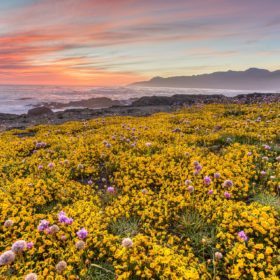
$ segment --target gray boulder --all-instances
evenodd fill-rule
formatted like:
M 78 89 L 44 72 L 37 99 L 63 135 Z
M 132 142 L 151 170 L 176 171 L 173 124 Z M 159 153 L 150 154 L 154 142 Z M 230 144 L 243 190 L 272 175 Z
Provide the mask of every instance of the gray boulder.
M 37 116 L 41 116 L 53 114 L 53 112 L 50 108 L 43 106 L 41 107 L 31 108 L 33 109 L 28 110 L 27 115 L 32 117 Z

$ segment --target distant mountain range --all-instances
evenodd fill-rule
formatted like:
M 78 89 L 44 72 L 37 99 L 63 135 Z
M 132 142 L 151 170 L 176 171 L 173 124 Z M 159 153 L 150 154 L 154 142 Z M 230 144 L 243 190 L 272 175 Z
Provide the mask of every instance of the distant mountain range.
M 210 74 L 206 74 L 189 76 L 177 76 L 165 78 L 159 77 L 155 77 L 148 81 L 137 82 L 130 85 L 131 86 L 161 87 L 193 88 L 227 89 L 244 90 L 255 90 L 259 91 L 264 90 L 268 91 L 271 90 L 280 90 L 280 70 L 274 71 L 269 71 L 264 69 L 252 68 L 247 69 L 249 70 L 241 71 L 237 71 L 215 72 Z

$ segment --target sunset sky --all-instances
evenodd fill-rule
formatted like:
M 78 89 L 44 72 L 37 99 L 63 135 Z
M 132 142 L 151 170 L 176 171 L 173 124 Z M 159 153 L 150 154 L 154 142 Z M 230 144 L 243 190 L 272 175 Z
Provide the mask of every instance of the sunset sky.
M 122 85 L 156 76 L 190 75 L 230 69 L 235 70 L 244 70 L 251 67 L 265 68 L 271 70 L 280 69 L 280 0 L 107 0 L 0 0 L 0 84 L 29 84 L 86 85 L 100 86 Z

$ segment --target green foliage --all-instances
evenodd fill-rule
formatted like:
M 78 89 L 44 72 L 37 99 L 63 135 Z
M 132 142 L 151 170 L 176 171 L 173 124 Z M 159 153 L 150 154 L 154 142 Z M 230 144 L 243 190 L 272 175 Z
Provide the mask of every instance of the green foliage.
M 114 221 L 109 224 L 108 229 L 110 233 L 123 237 L 132 237 L 136 235 L 138 233 L 139 229 L 139 225 L 140 219 L 134 217 L 128 218 L 123 217 L 118 219 L 114 222 Z
M 198 257 L 202 260 L 206 257 L 211 258 L 213 254 L 213 249 L 215 248 L 216 238 L 216 228 L 214 224 L 209 224 L 199 213 L 196 209 L 192 208 L 186 210 L 186 212 L 181 215 L 179 222 L 175 230 L 180 236 L 189 238 L 191 242 L 190 244 Z
M 97 264 L 91 264 L 91 266 L 86 276 L 81 279 L 83 280 L 114 280 L 115 278 L 114 270 L 112 266 L 108 264 L 104 263 L 101 263 Z
M 252 200 L 266 206 L 271 206 L 269 207 L 275 208 L 276 212 L 277 210 L 280 215 L 280 198 L 276 196 L 271 195 L 271 194 L 260 193 L 256 195 L 255 195 Z

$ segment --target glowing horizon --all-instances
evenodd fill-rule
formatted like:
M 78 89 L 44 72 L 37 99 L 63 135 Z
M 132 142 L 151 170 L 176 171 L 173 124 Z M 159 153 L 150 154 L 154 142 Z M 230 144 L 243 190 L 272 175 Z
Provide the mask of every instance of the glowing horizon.
M 261 1 L 261 0 L 236 1 L 222 0 L 191 1 L 183 0 L 170 1 L 166 0 L 109 0 L 105 1 L 89 0 L 50 0 L 46 1 L 24 0 L 3 0 L 0 4 L 0 84 L 72 85 L 83 86 L 81 85 L 103 86 L 122 85 L 159 76 L 191 75 L 230 70 L 244 70 L 251 67 L 265 68 L 272 71 L 279 69 L 280 53 L 279 47 L 280 43 L 280 2 L 276 0 Z

